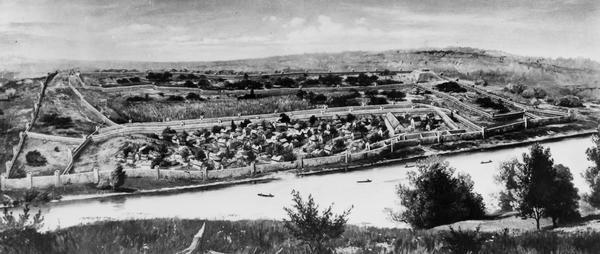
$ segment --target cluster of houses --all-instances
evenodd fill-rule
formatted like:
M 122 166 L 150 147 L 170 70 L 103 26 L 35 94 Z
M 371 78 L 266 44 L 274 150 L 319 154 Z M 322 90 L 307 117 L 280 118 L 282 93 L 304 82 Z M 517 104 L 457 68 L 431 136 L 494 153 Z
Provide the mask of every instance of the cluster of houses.
M 200 169 L 205 168 L 209 170 L 249 166 L 252 162 L 259 163 L 265 163 L 291 161 L 301 158 L 321 157 L 344 152 L 358 152 L 369 149 L 369 145 L 402 132 L 421 131 L 423 124 L 429 125 L 438 125 L 443 121 L 439 117 L 428 114 L 412 116 L 408 114 L 396 116 L 390 113 L 382 115 L 363 115 L 355 116 L 351 114 L 344 116 L 337 115 L 330 118 L 319 119 L 313 116 L 309 119 L 290 119 L 286 117 L 273 122 L 265 121 L 253 123 L 248 120 L 238 123 L 232 122 L 230 126 L 215 126 L 211 129 L 203 129 L 190 133 L 184 132 L 177 132 L 168 128 L 154 137 L 163 141 L 152 141 L 145 144 L 125 144 L 115 155 L 118 161 L 132 166 L 169 167 L 176 165 L 189 165 Z

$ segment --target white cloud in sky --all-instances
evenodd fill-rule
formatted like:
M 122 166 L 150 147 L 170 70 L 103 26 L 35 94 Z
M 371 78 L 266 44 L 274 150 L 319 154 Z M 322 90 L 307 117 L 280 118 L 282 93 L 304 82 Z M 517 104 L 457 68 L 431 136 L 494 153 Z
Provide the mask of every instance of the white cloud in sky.
M 283 24 L 283 28 L 293 28 L 301 26 L 305 24 L 306 20 L 303 18 L 298 17 L 294 17 L 288 22 Z

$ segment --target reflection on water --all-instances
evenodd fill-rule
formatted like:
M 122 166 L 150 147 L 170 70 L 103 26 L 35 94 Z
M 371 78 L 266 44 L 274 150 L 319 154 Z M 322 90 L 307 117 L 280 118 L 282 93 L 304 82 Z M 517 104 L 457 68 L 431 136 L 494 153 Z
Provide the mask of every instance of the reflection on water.
M 395 192 L 395 186 L 400 183 L 406 183 L 406 172 L 415 168 L 407 168 L 400 164 L 347 173 L 305 177 L 299 178 L 289 173 L 281 173 L 277 175 L 281 180 L 260 184 L 248 184 L 213 190 L 140 197 L 124 197 L 60 204 L 52 204 L 43 208 L 47 228 L 64 227 L 106 219 L 120 219 L 166 217 L 240 220 L 245 219 L 282 219 L 286 215 L 281 207 L 290 205 L 292 189 L 298 190 L 304 195 L 312 194 L 321 207 L 334 203 L 334 210 L 338 211 L 354 206 L 349 222 L 353 224 L 386 227 L 403 227 L 407 225 L 391 222 L 388 218 L 386 209 L 398 209 L 399 205 Z M 470 174 L 474 182 L 475 191 L 482 194 L 489 210 L 495 208 L 497 202 L 495 195 L 501 188 L 493 181 L 499 162 L 519 155 L 527 150 L 527 146 L 489 151 L 460 154 L 445 157 L 457 171 Z M 591 164 L 586 160 L 585 150 L 592 145 L 590 137 L 584 137 L 546 143 L 543 145 L 550 147 L 555 163 L 561 163 L 569 167 L 573 174 L 575 184 L 582 193 L 589 190 L 580 174 Z M 271 193 L 275 196 L 271 198 L 259 197 L 256 193 Z M 371 179 L 372 183 L 356 183 L 365 179 Z M 479 163 L 490 159 L 493 163 L 483 164 Z

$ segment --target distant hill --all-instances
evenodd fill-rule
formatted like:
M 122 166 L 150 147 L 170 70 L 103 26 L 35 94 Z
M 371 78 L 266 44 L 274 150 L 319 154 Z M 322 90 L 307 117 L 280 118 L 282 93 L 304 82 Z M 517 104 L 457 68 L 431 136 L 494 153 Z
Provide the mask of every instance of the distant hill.
M 58 69 L 79 68 L 84 71 L 113 68 L 117 69 L 158 70 L 163 69 L 216 70 L 257 71 L 271 72 L 278 70 L 304 70 L 337 71 L 387 69 L 394 70 L 410 70 L 418 68 L 429 68 L 437 72 L 444 72 L 448 74 L 472 79 L 483 78 L 492 82 L 506 83 L 511 82 L 520 82 L 532 85 L 568 86 L 573 85 L 600 86 L 600 63 L 587 59 L 553 59 L 533 57 L 518 56 L 503 52 L 468 48 L 446 48 L 442 49 L 392 50 L 377 52 L 370 52 L 358 51 L 335 53 L 321 53 L 279 56 L 256 59 L 202 62 L 165 62 L 81 61 L 67 60 L 34 62 L 25 60 L 8 62 L 0 61 L 0 70 L 17 71 L 19 77 L 34 76 Z

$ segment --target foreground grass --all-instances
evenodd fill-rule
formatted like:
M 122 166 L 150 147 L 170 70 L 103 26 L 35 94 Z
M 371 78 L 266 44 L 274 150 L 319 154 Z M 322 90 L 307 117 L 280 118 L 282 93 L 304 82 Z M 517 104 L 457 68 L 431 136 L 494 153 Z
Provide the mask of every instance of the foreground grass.
M 280 221 L 218 221 L 163 219 L 146 220 L 111 221 L 62 229 L 54 232 L 39 233 L 32 230 L 20 231 L 7 231 L 0 233 L 0 253 L 174 253 L 188 247 L 197 231 L 206 221 L 206 229 L 202 242 L 202 249 L 230 253 L 274 253 L 280 250 L 284 253 L 308 253 L 300 243 L 292 239 Z M 416 231 L 405 229 L 366 228 L 348 225 L 346 231 L 341 238 L 331 244 L 338 252 L 351 253 L 452 253 L 450 246 L 471 246 L 473 241 L 472 233 L 462 233 L 457 237 L 448 237 L 448 231 Z M 589 231 L 574 233 L 564 233 L 548 231 L 517 234 L 506 232 L 477 234 L 480 247 L 478 253 L 597 253 L 600 248 L 600 232 Z

